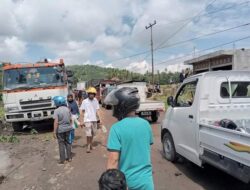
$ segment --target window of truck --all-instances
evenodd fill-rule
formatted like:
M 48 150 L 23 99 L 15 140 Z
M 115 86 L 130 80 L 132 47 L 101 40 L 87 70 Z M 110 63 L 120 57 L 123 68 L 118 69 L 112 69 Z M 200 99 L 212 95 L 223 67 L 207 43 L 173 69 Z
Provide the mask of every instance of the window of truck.
M 176 97 L 176 107 L 188 107 L 192 106 L 194 99 L 196 90 L 197 82 L 198 81 L 194 81 L 194 82 L 187 83 L 182 86 Z
M 223 82 L 221 85 L 220 94 L 222 98 L 229 98 L 231 94 L 232 98 L 250 98 L 250 81 L 232 81 L 231 84 L 231 92 L 229 86 L 229 82 Z
M 57 86 L 64 85 L 65 83 L 65 77 L 64 72 L 63 70 L 57 71 L 59 70 L 55 67 L 39 67 L 35 68 L 34 67 L 30 68 L 19 68 L 7 70 L 4 71 L 4 89 L 7 90 L 25 88 L 45 87 L 48 86 Z

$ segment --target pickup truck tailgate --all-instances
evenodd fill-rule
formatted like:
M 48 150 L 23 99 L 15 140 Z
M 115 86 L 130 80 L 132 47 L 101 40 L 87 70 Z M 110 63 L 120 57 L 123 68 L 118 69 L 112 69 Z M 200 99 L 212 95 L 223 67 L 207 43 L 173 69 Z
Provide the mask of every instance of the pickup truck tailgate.
M 207 125 L 200 125 L 200 130 L 199 134 L 200 142 L 200 146 L 205 149 L 212 151 L 222 156 L 224 156 L 238 162 L 247 166 L 250 166 L 250 134 L 243 133 L 238 131 Z
M 140 111 L 155 111 L 155 110 L 159 111 L 163 111 L 165 110 L 165 106 L 163 102 L 157 101 L 152 101 L 148 100 L 144 102 L 142 102 L 141 101 L 140 106 L 138 110 L 137 109 L 138 113 Z

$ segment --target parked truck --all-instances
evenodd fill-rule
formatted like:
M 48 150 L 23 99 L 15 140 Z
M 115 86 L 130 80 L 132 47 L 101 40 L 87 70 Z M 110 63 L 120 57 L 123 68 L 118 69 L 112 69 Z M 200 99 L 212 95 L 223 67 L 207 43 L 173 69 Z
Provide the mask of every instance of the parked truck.
M 202 167 L 205 164 L 210 164 L 247 183 L 250 183 L 250 91 L 250 71 L 216 71 L 196 75 L 186 79 L 180 87 L 175 97 L 169 97 L 168 100 L 169 107 L 164 118 L 162 123 L 161 136 L 164 155 L 167 160 L 174 162 L 177 158 L 181 156 Z
M 158 119 L 161 111 L 162 113 L 165 109 L 165 105 L 164 103 L 160 101 L 156 101 L 147 99 L 147 94 L 148 90 L 147 87 L 146 82 L 137 82 L 129 81 L 131 82 L 122 83 L 116 86 L 119 88 L 126 87 L 128 87 L 137 88 L 139 93 L 140 99 L 140 106 L 136 112 L 140 117 L 150 117 L 152 122 L 157 122 Z
M 80 81 L 82 82 L 78 82 L 77 85 L 76 90 L 79 90 L 77 91 L 82 90 L 86 90 L 86 81 Z
M 3 64 L 3 99 L 5 114 L 5 120 L 9 123 L 11 123 L 15 131 L 21 131 L 24 125 L 29 125 L 33 122 L 38 121 L 44 121 L 51 120 L 54 112 L 55 107 L 52 98 L 55 96 L 67 96 L 69 90 L 68 87 L 68 77 L 72 76 L 71 72 L 66 70 L 62 58 L 59 63 L 53 63 L 46 60 L 43 62 L 39 62 L 32 64 L 15 64 L 7 63 Z

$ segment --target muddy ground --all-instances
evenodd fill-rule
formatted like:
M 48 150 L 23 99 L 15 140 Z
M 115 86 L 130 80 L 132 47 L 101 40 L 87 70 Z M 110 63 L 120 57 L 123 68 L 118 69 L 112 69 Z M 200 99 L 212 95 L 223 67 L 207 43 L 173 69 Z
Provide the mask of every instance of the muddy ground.
M 76 134 L 76 141 L 73 146 L 73 161 L 65 165 L 61 165 L 57 164 L 59 158 L 57 142 L 53 139 L 51 130 L 48 125 L 41 124 L 39 134 L 33 134 L 28 130 L 20 134 L 15 134 L 20 142 L 14 143 L 0 143 L 0 190 L 10 190 L 14 189 L 23 190 L 76 190 L 80 189 L 97 190 L 98 186 L 97 181 L 101 174 L 105 169 L 107 154 L 105 145 L 107 135 L 100 131 L 95 139 L 95 145 L 96 149 L 89 154 L 86 153 L 85 140 L 83 129 L 77 129 Z M 152 124 L 155 139 L 155 143 L 152 147 L 152 155 L 155 189 L 164 190 L 200 190 L 204 189 L 211 190 L 250 190 L 250 185 L 245 184 L 222 172 L 212 167 L 200 168 L 189 162 L 184 160 L 179 161 L 175 164 L 170 163 L 163 158 L 161 153 L 160 132 L 160 123 Z M 111 111 L 102 111 L 104 120 L 103 123 L 108 128 L 116 121 L 111 115 Z M 4 131 L 4 133 L 11 134 L 11 131 Z

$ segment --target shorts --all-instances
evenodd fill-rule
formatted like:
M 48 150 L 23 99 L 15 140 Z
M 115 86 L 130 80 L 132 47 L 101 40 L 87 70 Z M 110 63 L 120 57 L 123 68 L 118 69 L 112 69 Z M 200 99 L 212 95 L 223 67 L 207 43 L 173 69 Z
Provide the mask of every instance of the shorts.
M 85 125 L 85 132 L 87 137 L 90 137 L 95 136 L 97 129 L 97 122 L 86 122 Z

